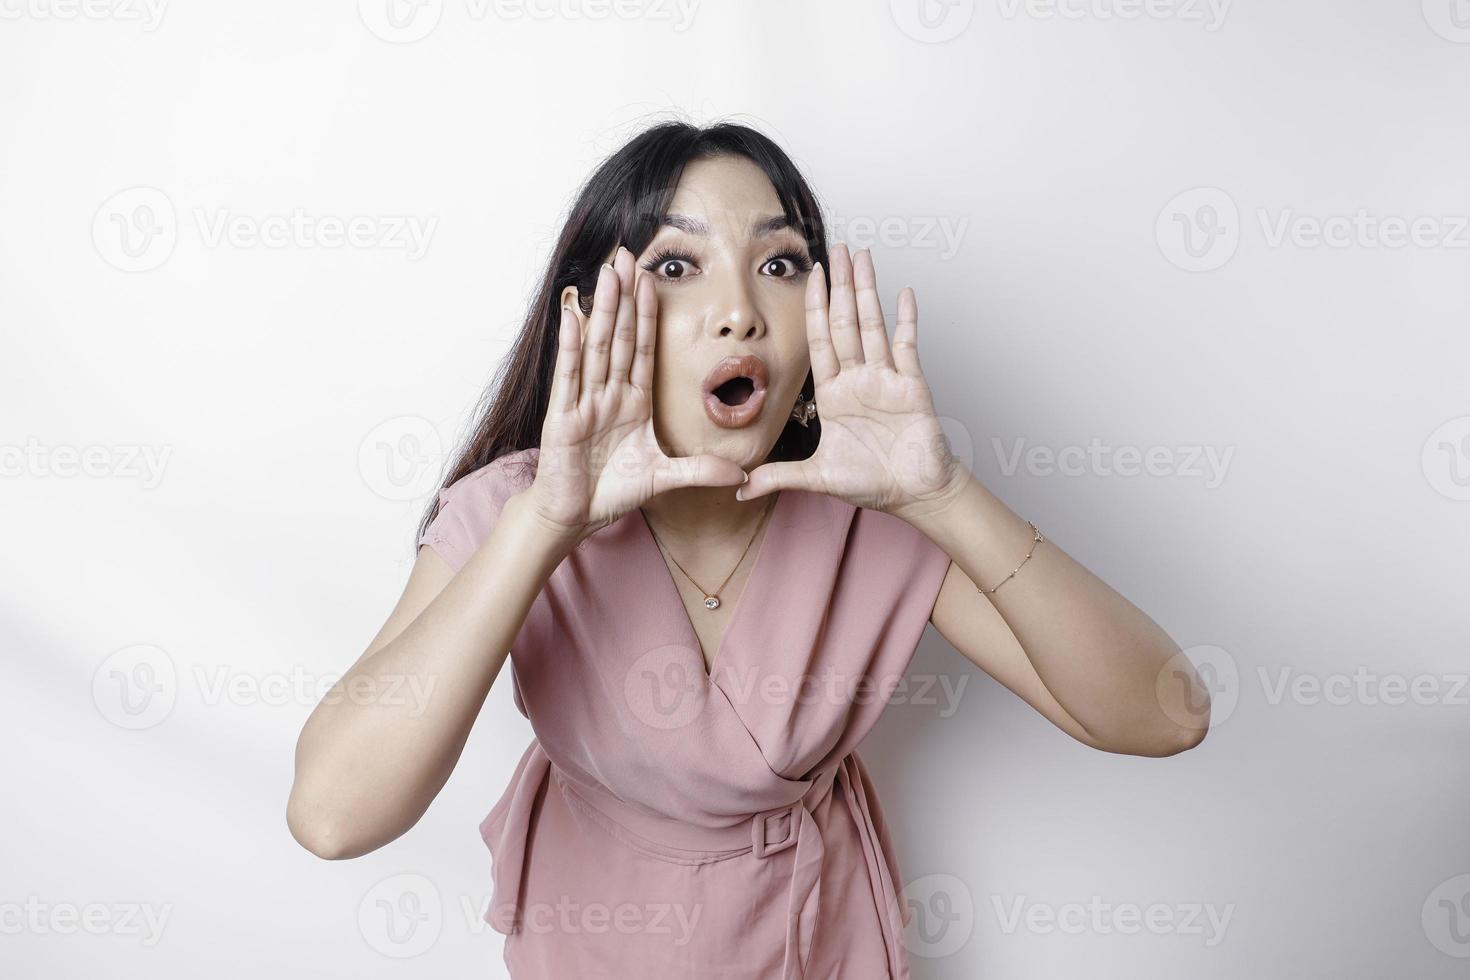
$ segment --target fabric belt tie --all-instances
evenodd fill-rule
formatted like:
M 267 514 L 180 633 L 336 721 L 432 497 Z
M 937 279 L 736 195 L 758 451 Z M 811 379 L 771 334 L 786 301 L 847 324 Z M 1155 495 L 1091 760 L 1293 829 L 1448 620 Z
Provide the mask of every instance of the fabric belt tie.
M 840 783 L 859 836 L 870 879 L 875 892 L 890 974 L 897 980 L 907 980 L 909 973 L 901 952 L 903 917 L 899 898 L 867 800 L 867 788 L 859 761 L 852 753 L 816 775 L 800 800 L 763 811 L 726 827 L 710 828 L 651 814 L 627 804 L 604 787 L 574 782 L 552 763 L 534 740 L 517 769 L 510 790 L 481 824 L 481 833 L 492 853 L 494 894 L 484 919 L 501 933 L 510 934 L 520 926 L 521 888 L 531 810 L 540 785 L 549 773 L 564 791 L 564 797 L 633 848 L 674 863 L 706 864 L 748 853 L 760 860 L 795 847 L 786 912 L 786 935 L 782 980 L 804 980 L 820 906 L 820 878 L 825 850 L 813 812 L 828 796 L 834 783 Z

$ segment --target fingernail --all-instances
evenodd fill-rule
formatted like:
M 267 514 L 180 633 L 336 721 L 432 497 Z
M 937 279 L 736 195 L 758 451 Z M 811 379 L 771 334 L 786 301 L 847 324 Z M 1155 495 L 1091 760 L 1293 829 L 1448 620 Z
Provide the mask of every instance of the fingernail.
M 749 472 L 745 472 L 744 477 L 741 484 L 748 483 L 750 476 Z
M 744 498 L 742 493 L 743 489 L 743 486 L 738 488 L 735 493 L 735 500 L 743 500 Z

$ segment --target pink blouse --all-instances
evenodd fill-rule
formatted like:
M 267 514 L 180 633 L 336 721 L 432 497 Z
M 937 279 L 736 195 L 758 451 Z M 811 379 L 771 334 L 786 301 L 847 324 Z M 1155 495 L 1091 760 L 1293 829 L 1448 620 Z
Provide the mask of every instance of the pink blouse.
M 914 654 L 951 559 L 905 520 L 821 494 L 781 490 L 711 670 L 706 670 L 698 639 L 664 558 L 638 508 L 586 539 L 561 563 L 533 604 L 509 654 L 515 702 L 535 731 L 505 792 L 479 827 L 492 858 L 492 898 L 484 919 L 507 937 L 503 956 L 513 978 L 677 980 L 909 978 L 902 932 L 909 919 L 889 836 L 869 775 L 854 749 L 874 725 Z M 458 571 L 484 540 L 508 497 L 531 483 L 538 449 L 529 448 L 501 457 L 440 491 L 441 509 L 421 539 Z

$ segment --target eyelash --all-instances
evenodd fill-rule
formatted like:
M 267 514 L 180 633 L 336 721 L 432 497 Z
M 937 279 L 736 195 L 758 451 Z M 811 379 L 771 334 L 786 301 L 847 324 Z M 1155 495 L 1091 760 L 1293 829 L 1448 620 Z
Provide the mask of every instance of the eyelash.
M 678 246 L 661 246 L 641 267 L 657 276 L 661 281 L 677 283 L 688 277 L 665 277 L 658 271 L 663 264 L 673 260 L 682 261 L 692 265 L 698 265 L 693 256 L 686 250 Z M 760 264 L 762 268 L 771 262 L 780 259 L 788 260 L 796 267 L 798 275 L 808 272 L 813 268 L 813 262 L 806 254 L 794 248 L 780 249 L 764 258 Z M 796 276 L 777 276 L 778 279 L 794 279 Z

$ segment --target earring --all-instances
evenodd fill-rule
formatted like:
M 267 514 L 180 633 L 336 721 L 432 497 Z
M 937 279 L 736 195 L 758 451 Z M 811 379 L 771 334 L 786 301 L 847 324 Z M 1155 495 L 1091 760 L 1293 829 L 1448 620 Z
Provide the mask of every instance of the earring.
M 807 402 L 802 393 L 798 393 L 796 404 L 791 413 L 791 417 L 800 423 L 803 427 L 807 427 L 811 419 L 817 416 L 817 406 L 814 398 Z

